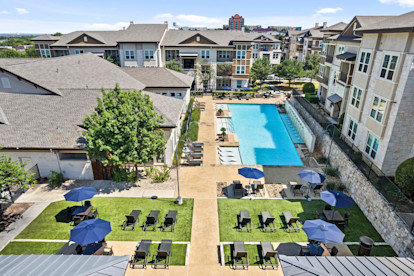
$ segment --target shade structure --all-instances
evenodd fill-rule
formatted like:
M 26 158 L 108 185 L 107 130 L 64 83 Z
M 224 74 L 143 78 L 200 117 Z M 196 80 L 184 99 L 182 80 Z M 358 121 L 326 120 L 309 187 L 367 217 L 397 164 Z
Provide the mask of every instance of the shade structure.
M 238 169 L 238 173 L 243 176 L 247 178 L 253 179 L 257 179 L 265 177 L 264 176 L 264 172 L 261 171 L 255 168 L 243 167 L 245 168 Z
M 301 179 L 306 181 L 310 183 L 321 183 L 325 181 L 325 176 L 317 172 L 310 170 L 303 170 L 298 173 L 298 174 Z
M 95 195 L 98 193 L 95 187 L 79 187 L 73 189 L 64 195 L 66 201 L 72 201 L 79 202 L 85 200 L 90 199 Z
M 302 228 L 302 229 L 307 235 L 309 239 L 321 242 L 328 243 L 342 244 L 345 235 L 341 231 L 336 225 L 327 222 L 319 219 L 315 220 L 306 220 Z
M 339 191 L 329 190 L 320 193 L 321 199 L 327 203 L 332 206 L 346 208 L 353 206 L 355 203 L 353 199 L 342 192 Z
M 93 219 L 89 220 L 83 221 L 71 230 L 70 240 L 82 246 L 103 240 L 111 231 L 111 227 L 110 222 L 100 219 Z

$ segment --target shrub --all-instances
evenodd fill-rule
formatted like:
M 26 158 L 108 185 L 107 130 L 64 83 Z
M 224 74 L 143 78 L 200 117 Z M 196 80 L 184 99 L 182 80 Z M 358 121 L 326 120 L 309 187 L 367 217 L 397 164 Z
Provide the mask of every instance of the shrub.
M 354 152 L 354 153 L 351 159 L 352 159 L 352 160 L 355 164 L 359 164 L 362 160 L 362 153 L 360 152 Z
M 169 179 L 170 175 L 170 170 L 165 163 L 164 166 L 160 169 L 154 166 L 148 167 L 145 168 L 146 175 L 151 178 L 152 178 L 155 183 L 161 183 Z
M 198 137 L 198 131 L 199 127 L 197 122 L 191 122 L 189 127 L 187 135 L 187 139 L 190 139 L 192 141 L 197 141 Z
M 200 119 L 200 109 L 198 108 L 194 108 L 192 111 L 191 117 L 191 121 L 199 121 Z
M 335 190 L 336 186 L 336 183 L 331 181 L 328 181 L 326 186 L 328 190 Z
M 327 169 L 327 174 L 328 176 L 337 177 L 339 176 L 339 168 L 329 167 Z
M 63 174 L 58 172 L 52 171 L 51 174 L 50 180 L 50 184 L 52 187 L 53 188 L 59 187 L 64 180 Z
M 398 185 L 402 192 L 410 198 L 414 197 L 414 158 L 410 158 L 401 163 L 398 167 L 395 174 L 395 181 L 397 185 Z
M 305 97 L 309 102 L 313 104 L 317 104 L 319 101 L 319 100 L 318 96 L 310 93 L 306 93 L 305 96 Z
M 342 191 L 341 192 L 345 190 L 346 188 L 345 184 L 341 183 L 340 183 L 337 188 L 338 191 Z
M 303 93 L 309 93 L 314 94 L 315 92 L 315 86 L 312 82 L 308 82 L 304 84 L 303 87 Z
M 122 168 L 115 168 L 111 170 L 112 178 L 112 180 L 116 182 L 120 182 L 129 181 L 129 173 L 126 169 Z

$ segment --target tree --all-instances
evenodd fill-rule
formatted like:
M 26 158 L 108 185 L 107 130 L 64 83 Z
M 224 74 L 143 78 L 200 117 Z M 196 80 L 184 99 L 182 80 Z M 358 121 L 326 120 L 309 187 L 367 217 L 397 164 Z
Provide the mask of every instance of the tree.
M 166 140 L 164 138 L 164 131 L 160 129 L 160 125 L 163 121 L 163 117 L 156 112 L 153 104 L 148 95 L 143 95 L 141 91 L 122 91 L 117 84 L 116 87 L 108 91 L 102 90 L 103 97 L 97 99 L 98 104 L 95 108 L 95 111 L 84 119 L 83 126 L 88 130 L 83 132 L 87 142 L 87 150 L 90 157 L 99 160 L 105 165 L 119 166 L 128 163 L 134 163 L 136 170 L 136 176 L 138 176 L 137 164 L 147 163 L 155 156 L 160 153 L 165 149 Z
M 25 52 L 23 56 L 23 57 L 28 58 L 36 58 L 38 57 L 35 47 L 27 47 L 25 50 Z
M 62 36 L 62 33 L 58 32 L 57 31 L 54 35 L 53 33 L 53 36 Z
M 184 71 L 180 64 L 178 60 L 172 59 L 174 60 L 167 61 L 165 65 L 166 68 L 182 73 L 184 73 Z
M 230 63 L 218 63 L 217 66 L 217 76 L 231 76 L 232 74 L 232 64 Z
M 4 154 L 0 155 L 0 187 L 1 191 L 8 191 L 10 196 L 11 201 L 14 202 L 11 190 L 13 187 L 25 189 L 36 182 L 33 177 L 35 175 L 25 170 L 25 164 L 22 164 L 18 161 L 13 161 L 11 157 Z
M 0 52 L 0 58 L 18 58 L 22 57 L 22 54 L 13 49 L 5 49 Z
M 289 81 L 289 86 L 290 88 L 291 80 L 293 79 L 301 77 L 303 74 L 303 65 L 302 63 L 297 61 L 298 60 L 285 60 L 280 64 L 274 67 L 274 74 Z
M 397 168 L 396 172 L 395 173 L 395 181 L 402 191 L 406 196 L 412 199 L 414 198 L 414 158 L 410 158 L 401 163 Z
M 200 79 L 204 87 L 207 85 L 207 88 L 210 84 L 210 81 L 214 78 L 215 74 L 215 70 L 213 69 L 212 64 L 202 60 L 200 61 L 199 61 L 197 65 L 196 64 L 198 78 Z
M 304 68 L 305 72 L 305 76 L 311 79 L 311 81 L 317 77 L 319 69 L 320 56 L 317 54 L 307 54 L 305 58 Z
M 259 80 L 261 81 L 260 85 L 262 86 L 262 82 L 266 79 L 271 72 L 271 67 L 269 59 L 265 58 L 260 58 L 255 60 L 250 70 L 250 75 L 253 80 Z

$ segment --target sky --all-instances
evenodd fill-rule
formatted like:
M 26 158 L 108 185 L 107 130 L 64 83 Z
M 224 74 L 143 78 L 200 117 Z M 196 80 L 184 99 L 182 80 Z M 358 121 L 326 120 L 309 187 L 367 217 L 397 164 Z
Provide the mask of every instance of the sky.
M 77 30 L 118 30 L 125 26 L 128 26 L 130 21 L 137 23 L 162 23 L 167 20 L 171 26 L 172 22 L 178 22 L 182 26 L 195 26 L 218 27 L 228 23 L 228 18 L 237 13 L 245 17 L 245 25 L 261 25 L 265 27 L 272 25 L 311 27 L 317 22 L 321 24 L 326 21 L 330 25 L 343 21 L 347 23 L 356 15 L 398 15 L 414 10 L 414 0 L 347 0 L 343 1 L 327 0 L 313 0 L 309 1 L 297 0 L 246 1 L 214 0 L 205 1 L 167 0 L 137 1 L 111 0 L 71 0 L 67 1 L 45 0 L 28 1 L 16 0 L 0 0 L 0 33 L 28 33 L 39 34 L 60 32 L 65 33 Z

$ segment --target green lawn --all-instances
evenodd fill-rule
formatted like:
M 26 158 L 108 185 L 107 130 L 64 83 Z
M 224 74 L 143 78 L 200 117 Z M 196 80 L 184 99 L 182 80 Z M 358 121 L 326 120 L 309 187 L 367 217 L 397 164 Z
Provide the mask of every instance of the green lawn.
M 171 248 L 171 254 L 170 265 L 175 265 L 180 266 L 178 265 L 184 266 L 185 264 L 185 260 L 187 245 L 185 244 L 173 244 Z M 154 261 L 159 244 L 152 244 L 150 248 L 151 255 L 149 259 L 149 263 L 152 264 Z
M 220 230 L 220 241 L 233 241 L 238 240 L 252 242 L 258 242 L 262 240 L 269 240 L 275 242 L 307 242 L 308 239 L 304 231 L 287 233 L 282 221 L 282 212 L 289 211 L 295 216 L 299 216 L 301 223 L 315 218 L 315 212 L 321 213 L 326 203 L 320 200 L 313 200 L 309 202 L 306 200 L 256 200 L 224 199 L 218 199 L 219 222 Z M 384 241 L 363 214 L 357 205 L 347 209 L 351 213 L 349 224 L 345 229 L 345 236 L 344 241 L 355 242 L 359 241 L 359 237 L 366 235 L 378 242 Z M 269 211 L 271 215 L 275 217 L 277 231 L 263 233 L 259 227 L 259 217 L 260 211 Z M 245 210 L 249 211 L 252 221 L 252 232 L 241 232 L 236 230 L 237 220 L 237 216 L 241 210 Z M 342 212 L 346 211 L 340 207 L 336 209 Z
M 34 255 L 45 254 L 50 255 L 55 254 L 67 243 L 57 242 L 10 242 L 0 253 L 0 255 L 29 255 L 33 254 Z
M 174 241 L 190 241 L 193 209 L 193 199 L 184 199 L 183 205 L 179 206 L 174 203 L 175 199 L 158 199 L 134 198 L 119 198 L 97 197 L 91 200 L 92 205 L 98 209 L 99 214 L 99 218 L 110 221 L 111 223 L 112 232 L 106 238 L 106 240 L 117 241 L 138 241 L 142 239 L 151 239 L 154 241 L 160 241 L 163 239 L 170 239 Z M 50 204 L 31 224 L 18 235 L 17 239 L 69 239 L 70 235 L 70 230 L 73 228 L 67 219 L 66 212 L 66 208 L 71 206 L 80 205 L 73 202 L 59 201 Z M 141 227 L 146 217 L 151 210 L 160 210 L 159 225 L 163 222 L 168 210 L 178 210 L 176 227 L 174 232 L 162 232 L 158 227 L 155 232 L 151 231 L 144 232 Z M 134 231 L 129 228 L 124 231 L 120 228 L 126 215 L 130 213 L 134 208 L 142 211 L 138 222 Z
M 249 259 L 249 265 L 253 265 L 257 266 L 262 263 L 261 262 L 259 250 L 261 250 L 259 245 L 245 245 L 245 248 L 248 253 Z M 233 265 L 232 258 L 233 245 L 223 245 L 224 254 L 225 262 L 226 265 Z M 272 262 L 274 261 L 272 258 Z
M 380 245 L 378 246 L 374 246 L 372 250 L 370 255 L 372 256 L 383 257 L 383 256 L 388 257 L 396 257 L 398 256 L 394 251 L 391 246 L 385 245 Z M 359 245 L 348 245 L 349 248 L 355 256 L 357 256 Z

